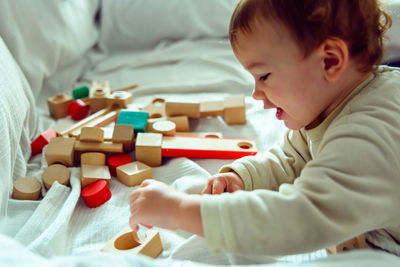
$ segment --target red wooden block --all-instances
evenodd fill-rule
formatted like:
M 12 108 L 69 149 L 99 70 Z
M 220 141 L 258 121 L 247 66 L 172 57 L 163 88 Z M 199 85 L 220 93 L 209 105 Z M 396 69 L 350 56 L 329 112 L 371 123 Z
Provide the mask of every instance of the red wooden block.
M 102 180 L 98 180 L 98 181 L 91 183 L 82 189 L 81 195 L 83 198 L 85 202 L 88 207 L 93 208 L 97 207 L 103 204 L 108 201 L 111 197 L 111 192 L 108 186 L 106 181 Z
M 117 176 L 116 172 L 116 168 L 123 165 L 133 162 L 133 161 L 132 157 L 128 154 L 115 154 L 117 155 L 113 155 L 108 158 L 108 164 L 110 171 L 111 175 L 115 177 Z
M 73 120 L 80 120 L 86 117 L 87 117 L 88 114 L 90 109 L 90 105 L 88 104 L 87 104 L 80 99 L 73 101 L 70 105 L 68 109 L 68 112 Z
M 32 140 L 31 147 L 31 155 L 33 156 L 41 152 L 45 145 L 46 146 L 50 141 L 50 139 L 57 136 L 57 133 L 51 128 L 49 128 L 33 141 Z
M 200 158 L 230 159 L 236 159 L 245 156 L 258 154 L 254 140 L 244 139 L 211 138 L 195 137 L 184 137 L 180 136 L 170 137 L 164 136 L 161 147 L 162 157 L 177 157 Z

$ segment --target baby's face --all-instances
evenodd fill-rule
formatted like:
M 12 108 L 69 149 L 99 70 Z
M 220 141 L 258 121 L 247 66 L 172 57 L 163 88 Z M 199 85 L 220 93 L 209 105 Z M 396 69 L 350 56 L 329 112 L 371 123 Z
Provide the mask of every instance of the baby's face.
M 326 92 L 326 82 L 323 75 L 323 61 L 321 54 L 316 48 L 306 59 L 295 42 L 291 38 L 286 28 L 279 26 L 275 23 L 259 22 L 261 23 L 254 23 L 252 33 L 248 33 L 238 32 L 237 41 L 234 51 L 236 56 L 239 61 L 253 76 L 255 80 L 255 87 L 253 93 L 255 99 L 264 101 L 264 109 L 276 109 L 276 115 L 277 119 L 282 120 L 288 128 L 296 130 L 306 126 L 315 121 L 319 116 L 333 100 L 330 97 Z

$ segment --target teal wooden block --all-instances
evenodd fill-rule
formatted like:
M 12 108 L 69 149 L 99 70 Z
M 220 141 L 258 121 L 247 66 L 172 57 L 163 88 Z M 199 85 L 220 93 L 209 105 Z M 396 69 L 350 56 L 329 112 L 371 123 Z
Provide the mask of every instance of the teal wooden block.
M 134 133 L 136 136 L 138 132 L 145 132 L 146 127 L 149 114 L 148 112 L 134 111 L 126 110 L 122 109 L 120 112 L 116 122 L 116 124 L 119 124 L 132 125 L 134 129 Z

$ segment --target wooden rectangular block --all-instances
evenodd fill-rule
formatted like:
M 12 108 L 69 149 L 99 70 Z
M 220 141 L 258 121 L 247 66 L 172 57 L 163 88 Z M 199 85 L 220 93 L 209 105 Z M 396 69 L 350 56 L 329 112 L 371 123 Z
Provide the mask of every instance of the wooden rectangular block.
M 54 118 L 57 119 L 63 118 L 68 116 L 68 109 L 73 100 L 72 97 L 66 94 L 61 94 L 48 98 L 47 101 L 48 107 L 50 115 Z
M 90 165 L 82 164 L 81 167 L 81 176 L 80 174 L 82 188 L 89 184 L 98 180 L 104 180 L 109 184 L 111 177 L 110 172 L 108 166 Z
M 156 133 L 138 133 L 136 141 L 136 147 L 135 151 L 136 155 L 136 160 L 146 164 L 153 167 L 161 165 L 162 161 L 161 150 L 161 146 L 163 137 L 162 134 Z
M 120 112 L 118 116 L 116 124 L 125 124 L 130 125 L 133 127 L 135 135 L 140 132 L 144 132 L 146 128 L 148 117 L 149 116 L 148 112 L 136 111 L 129 110 L 123 109 L 124 110 L 120 110 Z
M 109 97 L 111 93 L 111 89 L 108 81 L 106 81 L 102 83 L 100 83 L 96 81 L 92 81 L 92 83 L 89 89 L 89 95 L 90 109 L 92 114 L 97 112 L 98 111 L 107 107 L 107 101 L 108 95 Z
M 222 101 L 207 101 L 205 102 L 200 102 L 200 117 L 202 118 L 210 116 L 213 117 L 219 116 L 223 116 L 224 112 L 224 102 Z
M 227 124 L 245 124 L 246 122 L 246 115 L 245 100 L 245 96 L 243 95 L 232 95 L 227 97 L 226 97 L 224 101 L 224 119 Z
M 220 132 L 176 132 L 175 135 L 176 136 L 197 137 L 210 138 L 223 138 L 223 134 Z
M 124 124 L 116 124 L 114 128 L 112 139 L 113 144 L 114 143 L 119 143 L 123 144 L 123 148 L 125 152 L 132 151 L 134 147 L 134 139 L 135 141 L 134 134 L 134 129 L 132 125 Z
M 93 114 L 78 122 L 73 124 L 69 127 L 63 127 L 62 131 L 57 131 L 58 134 L 62 136 L 66 135 L 73 131 L 79 130 L 78 134 L 74 135 L 77 136 L 80 134 L 80 129 L 85 126 L 87 126 L 88 123 L 105 115 L 111 111 L 104 109 L 103 109 Z
M 258 154 L 254 140 L 242 139 L 207 138 L 193 137 L 181 137 L 177 136 L 173 137 L 169 137 L 163 136 L 162 149 L 162 157 L 178 157 L 201 158 L 233 159 L 240 158 L 244 156 L 253 155 Z
M 141 162 L 137 161 L 130 163 L 117 167 L 116 172 L 117 170 L 117 178 L 119 181 L 127 186 L 133 186 L 140 185 L 143 180 L 152 178 L 152 168 L 145 164 Z
M 80 136 L 81 130 L 81 128 L 86 127 L 101 127 L 106 126 L 113 122 L 118 115 L 119 111 L 117 110 L 113 110 L 115 111 L 107 111 L 106 113 L 92 119 L 83 124 L 80 124 L 79 127 L 74 127 L 73 129 L 68 131 L 68 135 L 74 137 Z M 91 115 L 92 116 L 96 115 L 97 113 Z M 102 110 L 98 112 L 98 113 L 104 111 Z
M 162 251 L 163 249 L 160 236 L 158 231 L 154 230 L 148 230 L 145 234 L 146 236 L 144 240 L 140 240 L 136 232 L 133 232 L 129 226 L 123 229 L 111 240 L 101 249 L 102 251 L 113 252 L 117 252 L 131 254 L 139 254 L 147 256 L 152 258 L 156 258 Z
M 103 143 L 83 142 L 76 140 L 75 143 L 74 147 L 75 151 L 80 152 L 97 152 L 118 153 L 122 153 L 123 151 L 123 145 L 118 143 L 105 142 Z
M 191 103 L 187 102 L 174 102 L 168 101 L 165 103 L 166 115 L 169 116 L 185 115 L 191 118 L 200 118 L 200 103 L 196 102 Z
M 73 138 L 53 137 L 55 138 L 50 139 L 50 143 L 49 143 L 45 152 L 45 158 L 47 162 L 48 165 L 59 163 L 64 165 L 70 167 L 74 165 L 74 147 L 75 139 Z
M 80 135 L 79 140 L 83 142 L 95 142 L 100 143 L 104 141 L 104 132 L 101 128 L 95 127 L 82 127 Z

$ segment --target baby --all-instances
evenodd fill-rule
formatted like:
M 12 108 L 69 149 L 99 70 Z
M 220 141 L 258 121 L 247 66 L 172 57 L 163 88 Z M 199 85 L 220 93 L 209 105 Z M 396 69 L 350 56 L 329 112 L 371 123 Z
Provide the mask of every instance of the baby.
M 383 34 L 392 21 L 380 8 L 376 0 L 240 0 L 232 16 L 229 35 L 234 53 L 240 63 L 255 79 L 253 98 L 264 102 L 264 109 L 276 109 L 276 119 L 284 121 L 288 130 L 281 145 L 271 148 L 268 152 L 239 159 L 221 168 L 220 173 L 210 178 L 201 195 L 187 195 L 157 181 L 147 180 L 131 194 L 130 204 L 131 212 L 130 225 L 136 231 L 139 224 L 174 229 L 179 228 L 204 237 L 213 251 L 226 251 L 253 254 L 283 255 L 308 252 L 338 244 L 366 232 L 379 233 L 396 242 L 400 242 L 400 70 L 380 65 L 383 52 Z

